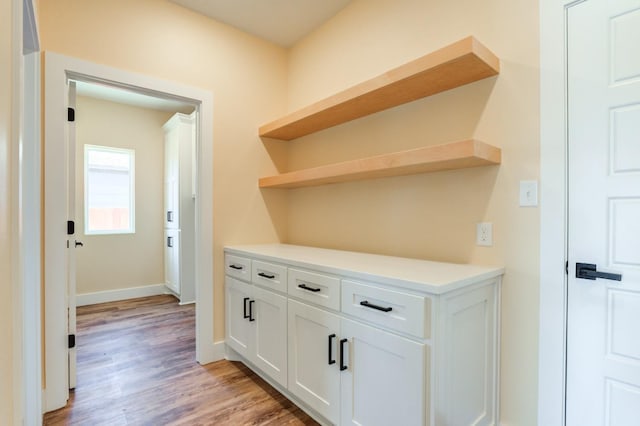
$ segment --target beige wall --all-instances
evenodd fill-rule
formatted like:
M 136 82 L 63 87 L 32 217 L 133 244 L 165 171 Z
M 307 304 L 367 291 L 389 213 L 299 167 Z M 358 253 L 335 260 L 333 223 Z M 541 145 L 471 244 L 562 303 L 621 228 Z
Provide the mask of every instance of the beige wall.
M 63 0 L 40 3 L 42 48 L 88 60 L 205 88 L 214 92 L 214 135 L 215 337 L 220 340 L 224 334 L 222 247 L 227 244 L 277 241 L 449 261 L 506 265 L 502 305 L 501 415 L 503 424 L 528 425 L 536 424 L 538 304 L 538 208 L 518 208 L 518 180 L 538 178 L 539 121 L 538 102 L 538 6 L 537 1 L 357 0 L 288 52 L 162 0 L 94 0 Z M 285 98 L 291 111 L 470 34 L 475 35 L 501 58 L 502 75 L 287 143 L 259 141 L 257 127 L 285 112 Z M 257 189 L 256 178 L 287 167 L 292 170 L 341 160 L 473 137 L 503 148 L 502 166 L 377 180 L 287 191 Z M 475 223 L 486 220 L 494 223 L 494 247 L 475 247 Z
M 539 121 L 538 80 L 538 1 L 489 0 L 480 2 L 472 0 L 356 0 L 333 19 L 294 47 L 289 55 L 288 101 L 291 111 L 469 35 L 474 35 L 500 57 L 502 69 L 500 76 L 421 100 L 291 142 L 288 165 L 291 170 L 359 157 L 474 137 L 502 148 L 503 162 L 501 166 L 393 178 L 293 190 L 289 192 L 288 242 L 292 243 L 447 261 L 506 265 L 502 297 L 501 421 L 511 425 L 536 425 L 537 390 L 539 227 L 539 209 L 518 207 L 518 180 L 538 179 Z M 494 224 L 494 247 L 487 248 L 475 246 L 475 223 L 488 220 Z
M 3 0 L 0 4 L 0 341 L 4 342 L 0 347 L 0 413 L 0 423 L 9 425 L 13 423 L 13 375 L 13 325 L 12 289 L 11 272 L 11 233 L 10 224 L 11 216 L 10 167 L 10 150 L 12 134 L 12 114 L 11 110 L 13 81 L 12 74 L 13 61 L 12 52 L 12 2 Z
M 286 54 L 285 50 L 163 0 L 92 0 L 60 0 L 55 2 L 41 1 L 39 5 L 40 33 L 42 49 L 205 89 L 213 92 L 214 106 L 213 119 L 214 229 L 214 299 L 215 304 L 214 331 L 216 340 L 224 339 L 224 302 L 223 245 L 230 244 L 279 241 L 286 233 L 286 194 L 262 194 L 257 187 L 258 176 L 275 172 L 273 161 L 279 161 L 280 154 L 271 159 L 257 135 L 257 127 L 278 111 L 284 111 L 286 84 Z
M 163 214 L 164 133 L 162 126 L 173 113 L 142 108 L 78 96 L 76 112 L 76 214 L 77 234 L 85 246 L 77 251 L 77 294 L 82 294 L 164 283 Z M 84 235 L 84 148 L 85 144 L 131 149 L 135 150 L 135 234 L 107 235 Z

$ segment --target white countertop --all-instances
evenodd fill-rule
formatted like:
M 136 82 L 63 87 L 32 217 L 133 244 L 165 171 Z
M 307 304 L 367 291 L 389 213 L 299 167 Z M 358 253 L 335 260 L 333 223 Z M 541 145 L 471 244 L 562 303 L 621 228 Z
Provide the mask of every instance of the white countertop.
M 274 262 L 284 262 L 295 266 L 309 268 L 329 273 L 367 280 L 374 280 L 380 283 L 399 286 L 418 291 L 428 291 L 436 294 L 440 294 L 482 281 L 503 275 L 504 267 L 480 266 L 476 265 L 448 263 L 370 254 L 283 244 L 265 244 L 258 245 L 226 246 L 225 251 L 232 254 L 249 256 Z

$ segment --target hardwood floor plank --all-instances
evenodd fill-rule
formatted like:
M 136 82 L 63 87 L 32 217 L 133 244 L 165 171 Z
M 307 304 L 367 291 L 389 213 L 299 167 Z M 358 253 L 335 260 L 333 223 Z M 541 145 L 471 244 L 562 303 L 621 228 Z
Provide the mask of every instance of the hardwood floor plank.
M 173 296 L 155 296 L 125 301 L 77 307 L 78 376 L 76 389 L 71 392 L 69 405 L 44 416 L 44 425 L 132 426 L 145 425 L 317 425 L 315 421 L 241 363 L 222 361 L 202 366 L 195 361 L 195 305 L 179 305 Z

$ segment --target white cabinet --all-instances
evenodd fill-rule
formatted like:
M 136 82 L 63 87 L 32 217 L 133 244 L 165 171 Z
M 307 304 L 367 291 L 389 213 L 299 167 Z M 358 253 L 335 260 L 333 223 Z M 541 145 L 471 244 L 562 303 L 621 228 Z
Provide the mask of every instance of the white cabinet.
M 180 267 L 180 230 L 170 229 L 166 229 L 164 234 L 165 246 L 165 256 L 164 260 L 165 268 L 165 282 L 168 288 L 177 294 L 180 294 L 180 279 L 179 275 Z
M 289 300 L 289 379 L 288 390 L 332 423 L 360 425 L 422 425 L 424 417 L 425 381 L 425 345 L 380 330 L 339 316 L 307 304 Z
M 283 386 L 287 383 L 287 298 L 254 286 L 231 277 L 226 276 L 227 344 L 246 359 Z
M 276 379 L 280 391 L 321 422 L 342 425 L 487 425 L 498 424 L 498 342 L 499 296 L 502 268 L 442 263 L 306 247 L 275 244 L 225 248 L 225 267 L 227 274 L 227 345 L 260 374 Z M 258 322 L 263 309 L 271 319 L 262 328 L 251 325 L 253 317 Z M 279 380 L 281 368 L 272 370 L 284 360 L 287 364 L 286 381 Z M 262 338 L 264 342 L 262 361 L 253 345 Z M 286 346 L 286 355 L 277 350 Z
M 164 147 L 164 214 L 165 232 L 179 232 L 180 243 L 172 248 L 165 244 L 165 281 L 168 288 L 180 298 L 181 303 L 190 303 L 195 301 L 195 207 L 193 175 L 195 171 L 194 154 L 195 116 L 177 113 L 162 126 L 165 132 Z M 167 263 L 167 259 L 174 260 Z
M 288 335 L 289 377 L 288 390 L 325 418 L 334 423 L 338 422 L 340 415 L 340 374 L 338 358 L 340 327 L 340 317 L 324 310 L 299 302 L 290 299 L 288 303 Z
M 426 374 L 428 367 L 425 362 L 426 345 L 347 319 L 341 319 L 341 342 L 345 369 L 341 376 L 341 392 L 342 400 L 340 425 L 389 425 L 418 426 L 424 424 L 426 395 L 425 382 L 428 378 Z
M 247 358 L 250 358 L 251 336 L 250 338 L 251 325 L 248 314 L 249 302 L 251 299 L 251 289 L 250 285 L 227 276 L 226 281 L 226 309 L 227 313 L 226 318 L 226 343 L 241 355 Z

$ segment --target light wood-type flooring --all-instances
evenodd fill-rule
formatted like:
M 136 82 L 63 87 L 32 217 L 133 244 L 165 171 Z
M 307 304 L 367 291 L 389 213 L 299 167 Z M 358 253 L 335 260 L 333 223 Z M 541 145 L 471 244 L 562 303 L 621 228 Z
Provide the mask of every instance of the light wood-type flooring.
M 151 426 L 172 425 L 316 425 L 314 421 L 269 385 L 240 363 L 221 361 L 202 366 L 195 362 L 195 305 L 180 306 L 172 296 L 155 296 L 145 298 L 80 307 L 77 310 L 78 373 L 76 390 L 72 391 L 67 407 L 45 415 L 44 425 L 83 425 L 92 426 L 147 425 Z

